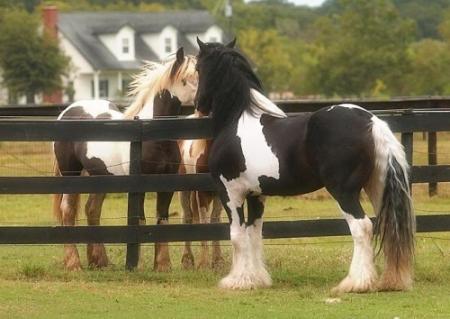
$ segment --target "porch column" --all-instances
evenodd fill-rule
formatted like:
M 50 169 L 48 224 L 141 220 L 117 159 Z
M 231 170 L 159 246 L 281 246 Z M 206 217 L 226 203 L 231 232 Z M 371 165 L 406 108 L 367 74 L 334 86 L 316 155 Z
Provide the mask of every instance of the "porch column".
M 125 95 L 125 92 L 123 92 L 122 77 L 122 72 L 119 71 L 117 77 L 117 88 L 120 93 L 121 91 L 122 96 Z
M 99 79 L 100 71 L 95 71 L 93 76 L 94 88 L 94 99 L 99 99 Z

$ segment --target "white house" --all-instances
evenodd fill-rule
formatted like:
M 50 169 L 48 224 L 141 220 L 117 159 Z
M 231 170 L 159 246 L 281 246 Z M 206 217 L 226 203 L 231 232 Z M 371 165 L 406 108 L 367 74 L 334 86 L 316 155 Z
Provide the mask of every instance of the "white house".
M 224 42 L 224 32 L 215 22 L 211 15 L 205 11 L 180 11 L 153 13 L 107 12 L 83 12 L 58 14 L 54 7 L 43 13 L 46 27 L 55 28 L 62 50 L 71 60 L 70 72 L 65 80 L 65 86 L 74 88 L 72 94 L 66 89 L 62 97 L 63 101 L 98 98 L 119 99 L 123 96 L 131 79 L 131 75 L 138 72 L 144 61 L 160 61 L 175 53 L 178 48 L 182 46 L 187 54 L 196 54 L 198 49 L 196 41 L 197 36 L 203 41 Z

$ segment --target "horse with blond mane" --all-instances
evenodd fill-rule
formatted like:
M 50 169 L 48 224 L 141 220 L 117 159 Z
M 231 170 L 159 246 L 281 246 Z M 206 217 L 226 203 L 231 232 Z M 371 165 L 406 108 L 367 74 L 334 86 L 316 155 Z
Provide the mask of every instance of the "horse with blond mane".
M 161 64 L 157 63 L 148 63 L 132 83 L 131 94 L 135 96 L 135 100 L 125 112 L 121 113 L 113 103 L 103 100 L 90 100 L 75 102 L 64 110 L 57 120 L 132 119 L 136 117 L 143 119 L 151 119 L 157 116 L 179 115 L 181 104 L 192 103 L 197 89 L 197 75 L 195 71 L 196 58 L 192 56 L 185 55 L 181 47 L 176 54 L 176 58 Z M 96 141 L 76 142 L 59 141 L 54 143 L 54 151 L 56 159 L 55 174 L 65 176 L 78 176 L 84 173 L 91 175 L 129 175 L 130 142 L 100 142 Z M 144 141 L 142 145 L 142 174 L 152 174 L 177 173 L 179 168 L 180 156 L 178 145 L 175 141 Z M 75 225 L 80 198 L 79 194 L 59 194 L 54 196 L 54 213 L 63 226 L 71 226 Z M 89 194 L 85 209 L 88 225 L 99 225 L 102 206 L 106 194 Z M 87 257 L 89 266 L 98 268 L 107 266 L 109 262 L 106 253 L 104 244 L 87 244 Z M 157 224 L 168 224 L 168 211 L 174 192 L 158 192 L 156 207 Z M 154 270 L 165 271 L 170 269 L 171 265 L 167 243 L 155 244 Z M 76 246 L 68 243 L 64 248 L 64 267 L 69 270 L 76 270 L 81 269 L 80 259 Z

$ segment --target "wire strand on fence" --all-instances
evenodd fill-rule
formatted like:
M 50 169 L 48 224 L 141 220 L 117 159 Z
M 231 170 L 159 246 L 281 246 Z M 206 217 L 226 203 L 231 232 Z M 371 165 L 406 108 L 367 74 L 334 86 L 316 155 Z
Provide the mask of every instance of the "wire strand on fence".
M 2 152 L 11 157 L 25 166 L 28 171 L 32 171 L 38 173 L 42 175 L 54 174 L 54 171 L 47 171 L 41 170 L 25 161 L 16 155 L 7 151 Z M 197 167 L 202 168 L 208 166 L 204 164 L 192 164 L 180 162 L 172 162 L 164 162 L 165 164 L 174 165 L 178 165 L 186 167 Z M 90 170 L 105 169 L 112 168 L 124 165 L 129 165 L 131 161 L 125 161 L 119 163 L 113 164 L 105 167 L 105 166 L 92 167 Z M 81 174 L 84 170 L 69 170 L 59 171 L 63 174 L 77 173 Z M 151 164 L 161 164 L 161 161 L 153 161 L 142 159 L 141 158 L 141 162 Z M 0 167 L 5 168 L 13 168 L 4 165 L 0 165 Z
M 266 242 L 269 240 L 286 240 L 286 238 L 282 239 L 264 239 L 264 246 L 292 246 L 317 245 L 326 245 L 345 244 L 349 244 L 354 243 L 352 239 L 331 240 L 323 237 L 319 239 L 314 241 L 309 241 L 304 238 L 292 238 L 288 240 L 293 241 L 297 242 L 288 242 L 282 243 Z M 16 247 L 20 246 L 31 247 L 38 247 L 59 246 L 64 244 L 2 244 L 2 246 L 12 246 Z M 450 237 L 448 238 L 437 236 L 417 235 L 415 239 L 424 240 L 429 240 L 450 241 Z M 168 242 L 170 247 L 184 247 L 186 243 L 172 243 Z M 217 244 L 217 245 L 221 247 L 232 247 L 232 243 L 223 243 L 224 239 Z M 126 243 L 107 243 L 104 245 L 111 246 L 117 246 L 121 247 L 126 245 Z M 193 247 L 202 247 L 202 244 L 198 242 L 192 242 L 191 245 Z M 140 246 L 154 246 L 154 243 L 141 243 Z M 351 236 L 349 235 L 343 235 L 346 236 Z

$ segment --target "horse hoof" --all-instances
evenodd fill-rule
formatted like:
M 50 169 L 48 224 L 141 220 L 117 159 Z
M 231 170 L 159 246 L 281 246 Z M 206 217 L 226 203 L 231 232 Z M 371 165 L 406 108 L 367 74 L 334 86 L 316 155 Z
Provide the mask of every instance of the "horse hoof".
M 220 257 L 221 258 L 217 258 L 213 259 L 212 263 L 211 264 L 211 268 L 216 271 L 223 269 L 225 266 L 225 262 L 224 258 Z
M 194 258 L 192 255 L 186 254 L 182 256 L 181 265 L 182 263 L 182 268 L 185 270 L 193 270 L 194 268 Z
M 208 260 L 202 260 L 198 263 L 197 268 L 197 269 L 202 270 L 210 269 L 209 268 L 209 264 Z
M 266 288 L 272 286 L 272 281 L 269 274 L 266 272 L 261 275 L 257 276 L 254 274 L 247 273 L 239 274 L 229 275 L 221 280 L 219 284 L 219 288 L 235 290 L 248 290 L 260 288 Z
M 108 258 L 106 254 L 106 251 L 103 245 L 95 244 L 94 245 L 90 244 L 89 243 L 87 250 L 87 256 L 89 268 L 93 269 L 98 268 L 102 268 L 107 267 L 109 263 Z
M 79 271 L 82 269 L 80 261 L 78 257 L 76 256 L 71 256 L 67 258 L 65 258 L 64 263 L 64 268 L 69 271 Z
M 357 293 L 363 293 L 376 291 L 376 287 L 375 283 L 377 278 L 367 278 L 366 280 L 362 280 L 356 281 L 347 275 L 336 287 L 331 290 L 331 295 L 336 296 L 344 293 L 348 293 L 352 292 Z
M 406 280 L 389 280 L 385 278 L 384 278 L 382 279 L 381 279 L 377 286 L 378 291 L 407 291 L 412 289 L 412 279 L 410 278 Z
M 77 271 L 81 271 L 82 269 L 81 265 L 78 261 L 78 263 L 75 263 L 65 264 L 64 268 L 68 271 L 72 271 L 76 272 Z
M 98 269 L 107 267 L 109 264 L 108 258 L 105 256 L 92 256 L 92 259 L 91 257 L 88 263 L 90 269 Z
M 171 264 L 169 263 L 167 264 L 159 264 L 155 265 L 154 270 L 156 272 L 170 272 L 171 270 Z

